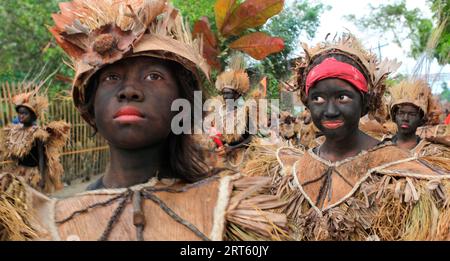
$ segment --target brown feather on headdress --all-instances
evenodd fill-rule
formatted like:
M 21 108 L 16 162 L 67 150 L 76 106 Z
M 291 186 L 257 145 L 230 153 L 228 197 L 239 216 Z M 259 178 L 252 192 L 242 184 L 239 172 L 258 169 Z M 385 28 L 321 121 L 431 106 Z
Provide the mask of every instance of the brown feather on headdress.
M 72 93 L 75 105 L 81 112 L 84 119 L 93 126 L 94 122 L 83 107 L 86 102 L 86 91 L 89 80 L 97 71 L 107 65 L 128 57 L 139 56 L 147 56 L 174 61 L 179 63 L 192 73 L 197 82 L 202 81 L 204 77 L 209 78 L 209 67 L 202 55 L 202 44 L 201 39 L 192 39 L 192 35 L 178 11 L 171 6 L 167 0 L 74 0 L 67 3 L 60 3 L 60 13 L 53 15 L 55 24 L 50 30 L 57 42 L 72 59 L 75 74 Z
M 216 89 L 221 91 L 225 88 L 227 88 L 235 90 L 241 94 L 247 93 L 250 87 L 250 83 L 248 75 L 245 71 L 245 63 L 243 55 L 239 53 L 236 53 L 231 56 L 230 64 L 228 69 L 220 74 L 217 78 L 216 83 Z
M 98 0 L 94 1 L 86 0 L 76 0 L 66 3 L 60 3 L 60 7 L 61 13 L 52 15 L 56 25 L 49 30 L 55 37 L 58 43 L 69 55 L 75 59 L 82 59 L 87 63 L 94 66 L 106 63 L 111 63 L 122 58 L 124 54 L 130 50 L 133 44 L 141 38 L 150 24 L 159 15 L 164 11 L 166 4 L 166 0 L 130 0 L 126 1 L 106 0 Z
M 42 86 L 44 85 L 45 81 L 39 82 L 41 83 L 30 82 L 12 83 L 11 86 L 17 94 L 11 97 L 11 101 L 17 109 L 20 107 L 25 107 L 32 111 L 36 115 L 37 119 L 41 118 L 43 113 L 48 107 L 48 99 L 46 96 L 46 91 L 42 90 Z M 6 88 L 2 87 L 2 89 L 10 89 Z

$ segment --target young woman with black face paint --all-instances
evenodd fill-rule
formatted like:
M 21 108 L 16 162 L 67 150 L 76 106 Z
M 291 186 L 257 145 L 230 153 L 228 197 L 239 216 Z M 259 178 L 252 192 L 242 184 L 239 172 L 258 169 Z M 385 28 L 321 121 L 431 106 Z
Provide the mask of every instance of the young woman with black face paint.
M 436 198 L 439 193 L 434 190 L 423 190 L 429 182 L 438 178 L 436 185 L 446 193 L 450 192 L 450 174 L 443 169 L 431 167 L 415 158 L 411 158 L 409 153 L 398 148 L 389 142 L 381 142 L 367 135 L 359 129 L 359 119 L 366 114 L 374 115 L 380 103 L 384 90 L 384 82 L 388 73 L 393 71 L 397 65 L 387 60 L 378 63 L 375 56 L 364 49 L 353 35 L 346 35 L 332 42 L 323 42 L 311 48 L 303 44 L 305 56 L 300 59 L 296 72 L 302 100 L 310 111 L 313 122 L 326 137 L 323 144 L 305 151 L 292 147 L 282 147 L 277 150 L 276 157 L 279 167 L 273 165 L 266 152 L 265 160 L 270 166 L 259 166 L 260 169 L 269 170 L 266 174 L 274 177 L 274 193 L 281 195 L 290 203 L 282 209 L 286 214 L 293 228 L 292 236 L 298 240 L 425 240 L 448 239 L 450 206 L 440 201 L 447 196 Z M 444 229 L 444 233 L 436 232 L 431 226 L 413 225 L 422 222 L 423 216 L 430 215 L 435 210 L 438 214 L 434 224 Z M 422 208 L 423 204 L 431 199 L 436 208 L 430 209 Z
M 213 176 L 195 149 L 193 138 L 187 134 L 175 135 L 171 128 L 172 120 L 177 112 L 171 110 L 172 103 L 179 98 L 185 98 L 193 108 L 195 90 L 201 90 L 202 76 L 208 77 L 209 69 L 200 52 L 202 43 L 192 39 L 184 24 L 179 12 L 165 1 L 115 1 L 112 5 L 109 0 L 76 0 L 61 6 L 62 13 L 53 16 L 56 26 L 51 30 L 60 45 L 74 59 L 76 72 L 73 89 L 73 101 L 85 120 L 92 126 L 108 141 L 111 158 L 110 166 L 103 177 L 89 187 L 90 191 L 63 199 L 51 199 L 27 189 L 23 199 L 18 195 L 10 195 L 15 200 L 8 208 L 11 215 L 0 221 L 0 227 L 7 227 L 18 222 L 28 233 L 19 234 L 25 239 L 77 240 L 208 240 L 277 239 L 276 231 L 286 231 L 286 216 L 269 211 L 284 204 L 276 196 L 266 195 L 270 178 L 255 177 L 246 178 L 234 173 L 223 173 Z M 0 198 L 0 209 L 5 204 L 1 199 L 16 188 L 20 191 L 20 182 L 7 174 L 0 176 L 0 185 L 7 187 Z M 27 213 L 17 206 L 21 202 L 26 202 L 30 207 L 41 211 L 32 217 L 37 223 L 28 223 Z M 75 25 L 87 29 L 75 36 L 68 33 Z M 17 231 L 0 231 L 0 238 L 13 237 Z M 137 16 L 131 18 L 122 10 L 129 10 Z M 88 41 L 82 46 L 77 45 L 84 40 Z M 1 226 L 5 219 L 8 226 Z M 100 24 L 91 23 L 100 19 Z
M 410 151 L 415 155 L 422 156 L 430 156 L 450 158 L 450 133 L 434 133 L 431 135 L 427 135 L 422 138 L 417 134 L 419 126 L 430 125 L 435 122 L 434 115 L 439 110 L 439 106 L 433 98 L 431 90 L 426 81 L 418 79 L 412 80 L 405 80 L 394 86 L 390 90 L 392 98 L 391 111 L 391 117 L 397 125 L 397 134 L 392 138 L 392 142 L 401 148 Z M 446 166 L 446 169 L 450 170 L 450 166 Z
M 325 142 L 315 149 L 315 153 L 320 157 L 333 162 L 342 160 L 356 155 L 362 151 L 375 147 L 379 142 L 375 139 L 362 132 L 358 127 L 360 118 L 366 106 L 363 100 L 364 94 L 359 91 L 346 81 L 335 78 L 319 80 L 308 94 L 307 105 L 311 113 L 314 124 L 317 126 L 326 138 Z
M 61 150 L 68 138 L 70 126 L 66 123 L 61 121 L 50 122 L 42 126 L 37 125 L 37 121 L 49 104 L 46 98 L 38 94 L 40 85 L 29 83 L 15 85 L 19 88 L 33 89 L 28 92 L 19 94 L 13 97 L 13 100 L 20 124 L 11 125 L 4 128 L 1 142 L 4 159 L 13 161 L 12 166 L 8 167 L 7 170 L 22 178 L 31 186 L 36 189 L 45 193 L 50 193 L 64 188 L 61 180 L 63 173 L 63 168 L 59 160 Z
M 192 141 L 188 135 L 182 135 L 178 137 L 171 133 L 171 120 L 176 114 L 171 108 L 171 104 L 177 99 L 181 98 L 188 99 L 187 93 L 193 94 L 194 90 L 193 79 L 186 70 L 177 63 L 152 57 L 139 56 L 124 59 L 103 68 L 94 76 L 89 93 L 96 93 L 90 97 L 88 110 L 95 119 L 95 128 L 108 142 L 110 146 L 111 164 L 103 177 L 89 186 L 89 190 L 104 188 L 118 188 L 127 187 L 137 184 L 144 183 L 153 177 L 179 177 L 192 182 L 205 177 L 206 167 L 202 166 L 201 159 L 195 159 L 196 154 L 192 146 Z M 175 159 L 171 164 L 165 160 L 170 158 Z M 175 153 L 179 155 L 179 160 L 176 160 Z M 180 142 L 185 144 L 180 148 Z

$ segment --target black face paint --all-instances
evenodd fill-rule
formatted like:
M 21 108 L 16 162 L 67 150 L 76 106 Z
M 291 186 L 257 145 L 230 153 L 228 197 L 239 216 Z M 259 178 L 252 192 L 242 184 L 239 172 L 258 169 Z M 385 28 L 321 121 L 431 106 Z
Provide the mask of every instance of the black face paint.
M 95 123 L 99 132 L 110 144 L 123 149 L 136 149 L 143 148 L 164 142 L 171 132 L 171 121 L 175 113 L 171 111 L 172 102 L 180 96 L 176 79 L 169 64 L 163 60 L 147 57 L 135 57 L 122 60 L 101 70 L 98 76 L 98 86 L 95 96 L 94 107 Z
M 395 121 L 397 125 L 398 129 L 398 134 L 405 136 L 415 135 L 417 128 L 421 125 L 423 116 L 419 108 L 411 104 L 401 104 L 396 107 L 395 113 Z
M 19 106 L 17 109 L 18 116 L 20 123 L 21 123 L 26 126 L 30 126 L 36 119 L 36 117 L 32 111 L 28 108 L 23 106 Z
M 329 78 L 317 82 L 314 87 L 310 89 L 307 100 L 307 104 L 310 111 L 313 122 L 323 133 L 326 137 L 333 138 L 345 137 L 357 131 L 358 130 L 359 122 L 363 109 L 363 103 L 361 93 L 349 83 L 343 80 L 333 78 Z
M 236 90 L 228 88 L 224 88 L 222 91 L 222 95 L 225 100 L 229 99 L 233 99 L 233 100 L 237 99 L 241 96 Z

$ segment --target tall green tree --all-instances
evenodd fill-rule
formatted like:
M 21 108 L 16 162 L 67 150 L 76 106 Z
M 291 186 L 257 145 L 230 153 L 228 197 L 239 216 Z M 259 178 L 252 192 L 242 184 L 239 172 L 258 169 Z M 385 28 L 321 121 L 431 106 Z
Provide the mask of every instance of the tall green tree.
M 302 39 L 300 38 L 313 38 L 317 29 L 320 24 L 320 17 L 323 11 L 330 8 L 321 4 L 312 4 L 308 1 L 302 0 L 298 0 L 289 5 L 285 6 L 285 9 L 278 15 L 272 18 L 266 26 L 264 26 L 263 30 L 273 35 L 283 38 L 285 43 L 285 47 L 283 51 L 269 56 L 261 62 L 262 72 L 268 76 L 270 84 L 268 90 L 269 96 L 274 97 L 278 94 L 278 84 L 279 80 L 287 80 L 291 75 L 290 61 L 295 50 L 299 47 L 299 43 Z
M 22 81 L 28 74 L 28 77 L 38 75 L 45 66 L 44 74 L 52 73 L 58 70 L 61 75 L 71 76 L 71 69 L 63 63 L 64 56 L 63 51 L 57 46 L 46 27 L 53 24 L 51 13 L 58 12 L 58 0 L 48 0 L 44 1 L 28 0 L 16 0 L 14 1 L 2 1 L 0 8 L 0 19 L 2 23 L 0 30 L 0 81 Z M 62 89 L 69 88 L 70 84 L 62 82 L 54 81 L 50 90 L 51 93 L 59 92 Z M 41 76 L 45 79 L 45 75 Z
M 428 0 L 427 4 L 434 16 L 430 19 L 423 17 L 421 10 L 417 8 L 413 9 L 408 9 L 405 0 L 401 0 L 391 4 L 386 4 L 375 7 L 371 5 L 369 6 L 371 10 L 370 15 L 362 17 L 357 17 L 354 15 L 348 15 L 347 19 L 354 22 L 357 26 L 364 30 L 371 29 L 376 31 L 383 35 L 390 31 L 394 37 L 394 42 L 401 47 L 406 47 L 403 43 L 407 40 L 411 40 L 411 43 L 409 55 L 414 58 L 418 58 L 422 54 L 426 47 L 429 38 L 433 29 L 439 24 L 444 23 L 444 29 L 439 39 L 433 55 L 442 66 L 450 62 L 450 21 L 449 17 L 450 11 L 450 1 L 446 0 Z
M 278 81 L 288 79 L 290 75 L 289 64 L 293 53 L 297 48 L 301 37 L 314 37 L 316 31 L 320 23 L 320 16 L 327 7 L 322 4 L 313 4 L 305 0 L 295 0 L 289 4 L 285 4 L 283 11 L 279 14 L 271 18 L 264 26 L 256 28 L 250 30 L 250 32 L 255 32 L 260 31 L 276 37 L 281 37 L 284 41 L 284 48 L 281 52 L 270 55 L 261 62 L 252 62 L 251 73 L 260 76 L 264 75 L 268 76 L 268 93 L 269 97 L 278 97 Z M 199 0 L 197 4 L 193 5 L 184 0 L 171 0 L 190 21 L 197 20 L 204 16 L 207 16 L 212 28 L 216 28 L 213 8 L 216 0 Z M 227 56 L 225 55 L 221 57 L 221 64 L 225 64 Z

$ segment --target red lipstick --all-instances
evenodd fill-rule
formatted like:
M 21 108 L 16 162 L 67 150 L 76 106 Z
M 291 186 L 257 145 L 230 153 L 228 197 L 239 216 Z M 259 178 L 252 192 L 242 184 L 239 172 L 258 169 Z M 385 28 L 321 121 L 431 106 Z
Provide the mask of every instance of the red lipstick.
M 340 120 L 336 120 L 338 121 L 322 121 L 322 124 L 325 128 L 330 129 L 336 129 L 344 125 L 344 122 Z
M 136 108 L 131 106 L 124 106 L 117 111 L 114 116 L 114 120 L 119 121 L 125 123 L 131 123 L 139 121 L 143 119 L 144 118 L 142 113 Z

